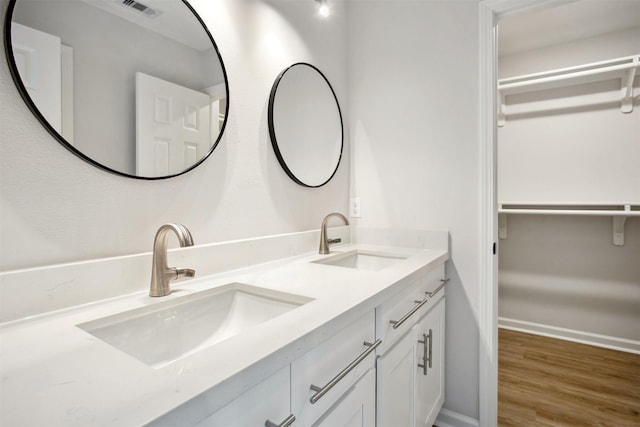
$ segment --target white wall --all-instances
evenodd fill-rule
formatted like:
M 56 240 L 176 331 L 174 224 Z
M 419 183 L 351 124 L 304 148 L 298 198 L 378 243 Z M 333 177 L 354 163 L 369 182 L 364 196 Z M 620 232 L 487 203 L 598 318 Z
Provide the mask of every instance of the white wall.
M 361 198 L 362 218 L 357 222 L 363 226 L 405 228 L 450 229 L 452 260 L 447 263 L 447 273 L 452 279 L 447 289 L 446 382 L 445 408 L 478 419 L 478 334 L 477 319 L 480 252 L 479 187 L 478 89 L 477 84 L 478 54 L 478 4 L 476 0 L 419 1 L 398 0 L 394 1 L 355 1 L 348 4 L 350 136 L 353 148 L 352 179 L 352 195 Z
M 640 239 L 640 218 L 627 219 L 624 247 L 612 244 L 612 219 L 608 217 L 563 217 L 510 215 L 508 219 L 508 239 L 500 241 L 499 276 L 499 316 L 508 318 L 631 340 L 640 341 Z M 640 167 L 640 103 L 636 96 L 633 113 L 622 114 L 619 102 L 598 102 L 605 97 L 619 99 L 620 83 L 613 81 L 593 85 L 561 89 L 562 97 L 547 96 L 528 103 L 524 108 L 534 108 L 544 102 L 544 108 L 534 114 L 523 113 L 516 117 L 507 117 L 506 125 L 498 133 L 498 162 L 499 200 L 540 201 L 605 201 L 623 203 L 640 203 Z M 632 55 L 640 53 L 640 27 L 564 44 L 502 57 L 499 62 L 501 78 Z M 640 79 L 636 78 L 636 94 L 640 85 Z
M 567 43 L 553 45 L 543 48 L 530 50 L 509 55 L 499 55 L 498 79 L 506 78 L 526 74 L 547 71 L 551 69 L 562 68 L 637 54 L 640 52 L 640 28 L 634 28 L 621 31 L 607 33 L 596 36 Z
M 337 174 L 330 183 L 319 189 L 304 188 L 291 181 L 278 164 L 269 140 L 267 126 L 267 105 L 270 88 L 278 73 L 293 62 L 308 61 L 322 69 L 332 83 L 340 102 L 346 111 L 346 19 L 343 6 L 339 3 L 331 20 L 320 21 L 316 16 L 313 2 L 241 0 L 192 0 L 191 4 L 197 9 L 218 44 L 229 75 L 230 93 L 230 115 L 224 137 L 212 156 L 195 170 L 176 178 L 158 181 L 133 180 L 106 173 L 87 164 L 66 150 L 51 137 L 31 114 L 15 89 L 5 60 L 0 61 L 0 267 L 2 271 L 80 260 L 150 251 L 155 230 L 164 222 L 180 222 L 189 227 L 197 244 L 298 231 L 317 229 L 326 213 L 333 211 L 346 212 L 349 187 L 349 144 Z M 3 22 L 8 0 L 0 0 Z
M 620 112 L 620 79 L 524 94 L 507 96 L 507 123 L 499 129 L 498 197 L 500 202 L 524 202 L 625 203 L 640 204 L 640 169 L 637 161 L 640 157 L 640 121 L 637 110 L 627 115 Z M 628 56 L 640 53 L 640 27 L 633 30 L 607 34 L 579 41 L 499 58 L 500 76 L 508 77 Z M 636 96 L 640 91 L 640 79 L 636 79 Z

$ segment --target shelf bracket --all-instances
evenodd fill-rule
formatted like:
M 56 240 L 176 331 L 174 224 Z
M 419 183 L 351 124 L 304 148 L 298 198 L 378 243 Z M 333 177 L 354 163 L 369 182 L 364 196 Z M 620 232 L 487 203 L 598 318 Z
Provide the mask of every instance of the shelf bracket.
M 499 213 L 498 216 L 498 233 L 499 239 L 507 239 L 508 235 L 507 230 L 507 214 L 505 213 Z M 499 205 L 499 209 L 503 208 L 501 207 L 503 206 Z
M 500 91 L 499 92 L 499 96 L 500 100 L 498 112 L 497 117 L 497 123 L 498 127 L 502 127 L 505 125 L 506 121 L 506 99 L 505 101 L 506 95 Z
M 625 229 L 625 225 L 627 217 L 625 216 L 613 216 L 613 244 L 617 246 L 624 246 Z M 625 211 L 631 211 L 631 206 L 629 205 L 625 205 Z
M 633 84 L 637 69 L 638 68 L 632 68 L 626 72 L 626 75 L 622 77 L 622 94 L 621 109 L 622 113 L 631 113 L 633 110 Z M 634 58 L 634 63 L 638 63 L 638 57 Z
M 613 217 L 613 244 L 617 246 L 624 246 L 624 239 L 625 235 L 624 230 L 627 217 L 621 216 Z

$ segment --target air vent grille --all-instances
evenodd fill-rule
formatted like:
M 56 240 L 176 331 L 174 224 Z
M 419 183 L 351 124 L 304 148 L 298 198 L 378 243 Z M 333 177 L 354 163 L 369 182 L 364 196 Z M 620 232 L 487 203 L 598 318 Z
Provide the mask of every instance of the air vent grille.
M 148 17 L 153 18 L 158 16 L 162 13 L 155 9 L 149 7 L 144 4 L 134 0 L 123 0 L 122 3 L 123 6 L 130 8 L 135 11 Z

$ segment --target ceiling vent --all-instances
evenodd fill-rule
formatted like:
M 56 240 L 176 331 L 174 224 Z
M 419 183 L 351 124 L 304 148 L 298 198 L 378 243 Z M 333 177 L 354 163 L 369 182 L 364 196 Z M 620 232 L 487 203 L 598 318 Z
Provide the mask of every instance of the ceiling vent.
M 138 13 L 150 18 L 154 18 L 160 15 L 161 11 L 151 8 L 137 1 L 133 0 L 123 0 L 122 5 Z

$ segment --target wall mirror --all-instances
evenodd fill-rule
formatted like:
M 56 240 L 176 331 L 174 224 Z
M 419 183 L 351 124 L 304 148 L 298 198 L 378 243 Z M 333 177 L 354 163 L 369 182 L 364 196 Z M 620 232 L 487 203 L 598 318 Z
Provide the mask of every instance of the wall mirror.
M 120 175 L 146 179 L 159 179 L 179 175 L 201 164 L 216 148 L 226 125 L 229 93 L 225 68 L 215 42 L 202 20 L 186 0 L 10 0 L 5 21 L 5 50 L 14 82 L 30 109 L 53 136 L 75 154 L 96 166 Z
M 319 187 L 327 183 L 336 173 L 341 159 L 343 146 L 343 125 L 341 113 L 337 98 L 330 83 L 320 70 L 308 63 L 296 63 L 282 71 L 276 79 L 271 91 L 268 109 L 268 122 L 271 141 L 276 155 L 280 164 L 291 179 L 301 185 L 309 187 Z

